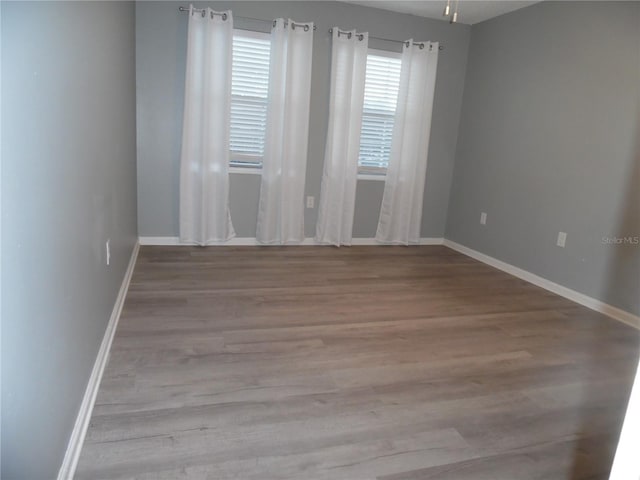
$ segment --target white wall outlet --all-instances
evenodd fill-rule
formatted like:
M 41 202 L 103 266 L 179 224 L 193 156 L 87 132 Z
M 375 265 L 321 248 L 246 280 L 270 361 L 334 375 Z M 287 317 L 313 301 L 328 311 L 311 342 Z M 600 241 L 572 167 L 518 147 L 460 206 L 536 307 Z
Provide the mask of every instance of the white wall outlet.
M 564 248 L 566 243 L 567 233 L 565 232 L 560 232 L 558 233 L 557 242 L 557 246 Z
M 107 239 L 106 244 L 105 242 L 106 261 L 106 265 L 110 265 L 110 256 L 111 258 L 110 249 L 110 239 Z
M 486 225 L 487 221 L 487 213 L 485 212 L 481 212 L 480 220 L 480 224 L 485 225 Z
M 315 204 L 315 200 L 314 196 L 307 196 L 306 199 L 306 208 L 312 209 L 312 207 L 313 209 Z

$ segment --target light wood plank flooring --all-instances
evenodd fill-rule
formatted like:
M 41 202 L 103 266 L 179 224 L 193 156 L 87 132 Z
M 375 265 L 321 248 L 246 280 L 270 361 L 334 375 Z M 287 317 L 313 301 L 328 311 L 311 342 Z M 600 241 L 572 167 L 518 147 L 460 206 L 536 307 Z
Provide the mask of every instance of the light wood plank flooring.
M 142 247 L 77 470 L 77 478 L 296 480 L 433 479 L 447 480 L 605 479 L 610 466 L 639 353 L 639 334 L 635 330 L 444 247 L 218 247 L 212 248 Z

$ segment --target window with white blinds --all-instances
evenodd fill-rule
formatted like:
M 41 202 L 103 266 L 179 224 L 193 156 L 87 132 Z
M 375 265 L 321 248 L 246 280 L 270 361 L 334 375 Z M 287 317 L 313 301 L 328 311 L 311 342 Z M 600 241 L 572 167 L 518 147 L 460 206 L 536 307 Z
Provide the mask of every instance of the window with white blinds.
M 235 30 L 233 40 L 232 83 L 230 134 L 231 166 L 261 168 L 264 150 L 269 74 L 270 48 L 270 35 L 264 33 Z
M 401 62 L 399 53 L 386 52 L 370 50 L 367 60 L 361 139 L 359 158 L 359 173 L 366 174 L 385 174 L 388 166 L 400 79 Z

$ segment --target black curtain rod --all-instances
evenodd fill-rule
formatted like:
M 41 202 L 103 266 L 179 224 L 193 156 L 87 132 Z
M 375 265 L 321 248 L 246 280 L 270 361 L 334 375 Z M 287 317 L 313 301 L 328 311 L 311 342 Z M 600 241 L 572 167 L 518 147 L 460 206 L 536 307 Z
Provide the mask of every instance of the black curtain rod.
M 381 37 L 369 36 L 369 38 L 388 42 L 405 44 L 407 40 L 398 40 Z M 275 21 L 256 18 L 251 17 L 237 16 L 236 18 L 242 19 L 262 22 L 275 24 Z M 181 6 L 177 9 L 182 12 L 188 12 L 190 8 Z M 199 9 L 194 7 L 194 10 L 200 12 L 204 12 L 204 9 Z M 446 48 L 442 45 L 439 45 L 439 50 L 442 51 Z M 318 27 L 314 25 L 314 31 Z M 332 33 L 332 29 L 329 29 L 329 33 Z M 301 24 L 295 24 L 297 26 Z M 424 46 L 424 43 L 421 44 Z
M 371 36 L 370 34 L 369 38 L 379 40 L 391 42 L 396 43 L 407 44 L 408 47 L 408 41 L 404 40 L 405 41 L 390 39 L 381 37 Z M 425 42 L 414 42 L 414 45 L 419 45 L 421 49 L 425 47 Z M 337 34 L 352 34 L 348 31 L 344 31 L 339 29 Z M 362 34 L 356 33 L 359 39 L 362 40 Z M 439 45 L 439 49 L 440 51 L 444 50 L 444 46 Z M 333 33 L 333 28 L 331 28 L 327 31 L 331 34 Z
M 250 17 L 236 16 L 235 18 L 262 22 L 266 23 L 270 23 L 275 27 L 275 20 L 268 20 Z M 181 6 L 177 9 L 182 12 L 189 12 L 189 8 Z M 194 11 L 201 12 L 204 16 L 205 9 L 199 9 L 194 6 Z M 293 23 L 294 26 L 299 26 L 308 27 L 306 24 Z M 223 15 L 223 19 L 226 19 L 226 13 L 222 13 L 214 12 L 214 14 Z M 316 30 L 317 26 L 314 25 L 313 29 Z M 285 20 L 285 26 L 289 23 Z M 305 30 L 306 32 L 306 27 Z

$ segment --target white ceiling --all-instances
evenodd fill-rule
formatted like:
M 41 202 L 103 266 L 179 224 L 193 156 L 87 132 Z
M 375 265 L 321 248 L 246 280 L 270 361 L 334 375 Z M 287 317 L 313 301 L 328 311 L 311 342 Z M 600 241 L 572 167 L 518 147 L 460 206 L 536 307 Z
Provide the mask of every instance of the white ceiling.
M 466 24 L 474 24 L 537 3 L 541 1 L 509 0 L 460 0 L 458 22 Z M 419 16 L 448 21 L 446 17 L 442 16 L 446 0 L 341 0 L 350 3 Z M 452 8 L 456 0 L 451 0 Z

